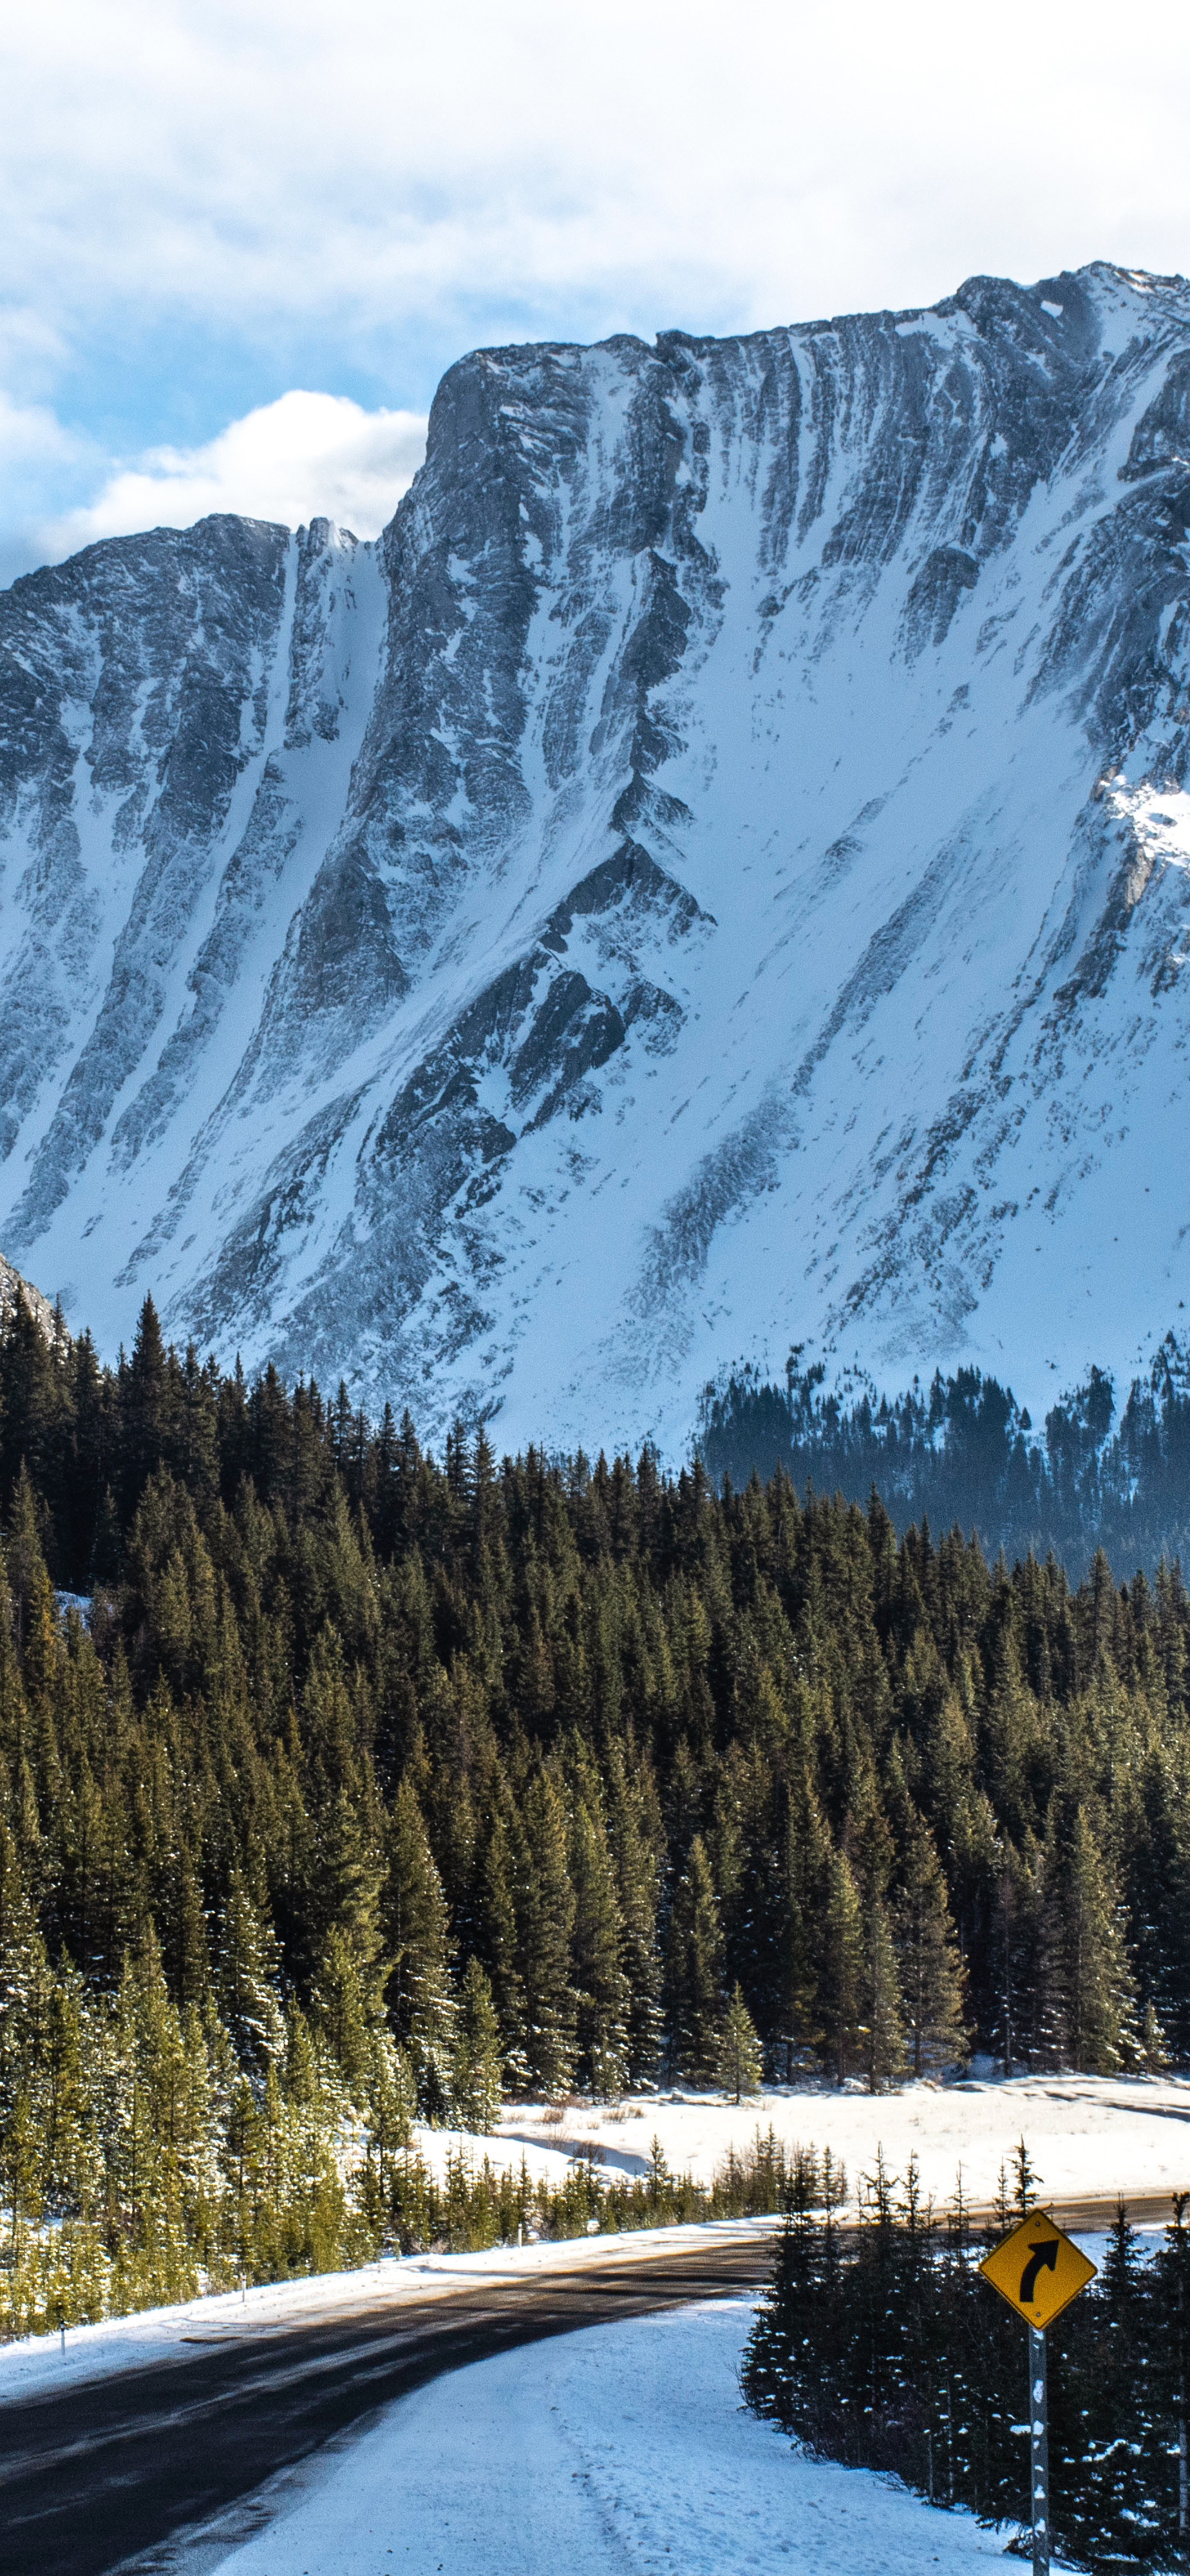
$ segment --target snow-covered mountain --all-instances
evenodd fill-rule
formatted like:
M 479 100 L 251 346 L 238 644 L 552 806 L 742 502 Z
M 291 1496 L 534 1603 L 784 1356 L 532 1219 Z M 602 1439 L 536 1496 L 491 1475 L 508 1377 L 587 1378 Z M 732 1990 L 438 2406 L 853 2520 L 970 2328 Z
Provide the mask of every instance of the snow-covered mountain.
M 977 1358 L 1033 1402 L 1092 1360 L 1126 1366 L 1177 1317 L 1190 1268 L 1190 1104 L 1185 970 L 1190 959 L 1190 285 L 1099 265 L 1028 288 L 977 278 L 939 306 L 752 334 L 481 351 L 450 370 L 433 405 L 426 464 L 376 547 L 318 521 L 301 533 L 228 517 L 101 545 L 0 595 L 0 1245 L 113 1347 L 150 1288 L 175 1334 L 403 1402 L 432 1430 L 455 1408 L 498 1415 L 498 1441 L 683 1437 L 707 1376 L 747 1355 L 780 1367 L 792 1342 L 900 1383 L 915 1368 Z

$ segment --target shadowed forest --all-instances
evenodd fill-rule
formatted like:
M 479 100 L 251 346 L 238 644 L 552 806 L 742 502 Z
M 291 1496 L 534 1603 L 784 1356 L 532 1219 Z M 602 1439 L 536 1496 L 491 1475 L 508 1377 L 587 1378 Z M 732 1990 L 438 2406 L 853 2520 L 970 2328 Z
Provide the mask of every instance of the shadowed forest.
M 793 1353 L 781 1388 L 746 1366 L 705 1392 L 698 1450 L 711 1481 L 746 1484 L 755 1471 L 766 1482 L 780 1467 L 796 1485 L 864 1501 L 875 1484 L 899 1532 L 914 1523 L 976 1531 L 988 1556 L 1054 1553 L 1072 1572 L 1084 1571 L 1100 1547 L 1120 1579 L 1142 1566 L 1151 1580 L 1162 1557 L 1172 1561 L 1190 1543 L 1190 1353 L 1171 1333 L 1156 1352 L 1147 1377 L 1133 1381 L 1120 1411 L 1111 1377 L 1094 1367 L 1083 1385 L 1054 1402 L 1039 1425 L 995 1379 L 969 1368 L 887 1400 L 862 1388 L 849 1403 L 838 1390 L 823 1392 L 823 1368 L 802 1369 Z
M 976 2230 L 960 2202 L 940 2218 L 925 2203 L 913 2165 L 900 2184 L 877 2161 L 857 2228 L 837 2225 L 838 2181 L 826 2159 L 799 2153 L 788 2178 L 789 2211 L 772 2284 L 753 2328 L 742 2373 L 745 2398 L 755 2411 L 782 2424 L 814 2453 L 895 2473 L 938 2507 L 966 2506 L 987 2524 L 1027 2520 L 1029 2483 L 1027 2344 L 1019 2319 L 978 2273 L 979 2257 L 1035 2205 L 1034 2179 L 1022 2145 L 1011 2194 L 1001 2176 L 1000 2207 L 989 2230 Z M 1063 2561 L 1097 2570 L 1185 2565 L 1187 2532 L 1184 2475 L 1190 2320 L 1190 2243 L 1184 2194 L 1175 2196 L 1173 2222 L 1146 2255 L 1121 2206 L 1094 2281 L 1058 2318 L 1047 2333 L 1052 2540 Z

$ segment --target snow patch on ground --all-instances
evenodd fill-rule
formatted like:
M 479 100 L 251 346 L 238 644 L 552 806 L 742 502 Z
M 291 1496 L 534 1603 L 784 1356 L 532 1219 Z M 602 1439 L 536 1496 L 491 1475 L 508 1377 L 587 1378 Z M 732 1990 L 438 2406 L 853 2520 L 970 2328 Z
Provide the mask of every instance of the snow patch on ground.
M 441 2131 L 419 2133 L 423 2152 L 444 2170 L 447 2151 L 463 2144 L 477 2163 L 486 2152 L 495 2167 L 516 2167 L 523 2149 L 533 2177 L 546 2168 L 558 2180 L 573 2157 L 602 2149 L 606 2173 L 644 2174 L 656 2135 L 671 2171 L 709 2182 L 732 2148 L 745 2155 L 758 2127 L 786 2144 L 829 2148 L 846 2166 L 853 2199 L 880 2146 L 890 2171 L 903 2174 L 910 2155 L 917 2154 L 924 2189 L 941 2205 L 951 2198 L 960 2166 L 967 2200 L 988 2203 L 1020 2137 L 1025 2135 L 1045 2195 L 1059 2199 L 1190 2189 L 1190 2080 L 1174 2078 L 1045 2075 L 1000 2081 L 912 2084 L 877 2097 L 860 2090 L 772 2087 L 738 2105 L 717 2094 L 637 2096 L 618 2106 L 582 2104 L 566 2109 L 560 2126 L 551 2124 L 538 2104 L 505 2105 L 499 2134 L 479 2140 Z
M 737 2378 L 752 2304 L 733 2300 L 570 2334 L 471 2366 L 400 2400 L 348 2447 L 327 2456 L 295 2505 L 292 2484 L 277 2493 L 278 2512 L 262 2532 L 219 2555 L 211 2526 L 154 2564 L 227 2576 L 526 2576 L 627 2576 L 766 2576 L 778 2569 L 837 2576 L 918 2576 L 921 2568 L 959 2571 L 1003 2557 L 1004 2536 L 982 2530 L 966 2513 L 936 2513 L 892 2479 L 807 2459 L 781 2434 L 742 2409 Z

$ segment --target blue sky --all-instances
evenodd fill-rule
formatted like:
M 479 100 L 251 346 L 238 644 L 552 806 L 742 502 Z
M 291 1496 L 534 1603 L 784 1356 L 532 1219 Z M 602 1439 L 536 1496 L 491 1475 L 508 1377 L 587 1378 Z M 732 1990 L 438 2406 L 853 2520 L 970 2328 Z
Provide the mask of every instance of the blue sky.
M 100 534 L 222 506 L 295 520 L 322 506 L 369 534 L 383 522 L 416 464 L 433 387 L 451 359 L 476 343 L 664 328 L 721 331 L 940 297 L 976 269 L 1034 278 L 1097 256 L 1168 272 L 1190 270 L 1190 32 L 1185 9 L 1163 0 L 1133 17 L 1093 0 L 961 13 L 937 0 L 851 5 L 570 0 L 436 0 L 432 10 L 366 0 L 40 1 L 8 12 L 0 45 L 0 581 Z

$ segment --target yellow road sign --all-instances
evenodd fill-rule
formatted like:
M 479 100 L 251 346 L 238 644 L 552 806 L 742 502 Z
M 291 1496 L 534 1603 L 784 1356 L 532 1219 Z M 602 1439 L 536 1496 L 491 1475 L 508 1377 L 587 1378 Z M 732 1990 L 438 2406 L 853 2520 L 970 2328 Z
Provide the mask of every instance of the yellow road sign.
M 979 2265 L 980 2270 L 1026 2323 L 1043 2332 L 1095 2275 L 1096 2268 L 1046 2212 L 1033 2211 L 1004 2238 Z

